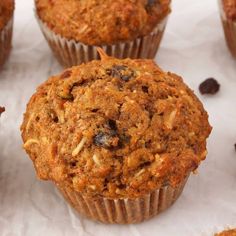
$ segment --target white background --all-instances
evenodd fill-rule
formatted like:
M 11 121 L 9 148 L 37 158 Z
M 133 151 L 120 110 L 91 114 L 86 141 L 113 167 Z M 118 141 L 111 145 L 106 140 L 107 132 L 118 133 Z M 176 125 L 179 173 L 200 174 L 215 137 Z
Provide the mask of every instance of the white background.
M 22 143 L 19 130 L 26 104 L 36 87 L 50 76 L 62 70 L 52 55 L 41 33 L 34 17 L 32 0 L 16 0 L 14 35 L 14 47 L 10 59 L 0 74 L 0 104 L 6 106 L 6 113 L 1 117 L 0 132 L 0 236 L 39 236 L 43 235 L 70 236 L 78 235 L 83 236 L 119 236 L 158 236 L 202 236 L 213 235 L 213 232 L 229 227 L 236 227 L 236 153 L 234 149 L 234 143 L 236 143 L 236 62 L 232 58 L 226 48 L 216 0 L 173 0 L 173 12 L 170 17 L 165 36 L 156 60 L 163 69 L 178 73 L 183 76 L 186 82 L 199 96 L 209 113 L 211 123 L 214 128 L 208 143 L 209 154 L 206 161 L 200 167 L 198 175 L 191 176 L 183 194 L 176 204 L 170 209 L 159 216 L 145 223 L 128 226 L 109 226 L 92 222 L 77 215 L 65 202 L 51 183 L 40 181 L 36 179 L 34 170 L 31 162 L 22 149 Z M 198 92 L 198 84 L 208 77 L 214 77 L 221 83 L 221 90 L 216 96 L 201 96 Z

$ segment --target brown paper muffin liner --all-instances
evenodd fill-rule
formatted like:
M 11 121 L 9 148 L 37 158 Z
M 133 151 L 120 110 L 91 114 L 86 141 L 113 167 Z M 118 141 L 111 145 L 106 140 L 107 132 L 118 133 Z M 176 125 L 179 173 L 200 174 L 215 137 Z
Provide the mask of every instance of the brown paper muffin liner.
M 100 45 L 94 46 L 88 45 L 78 42 L 74 40 L 69 40 L 55 33 L 38 17 L 36 12 L 36 17 L 39 23 L 41 29 L 50 47 L 54 53 L 59 62 L 65 67 L 69 67 L 83 63 L 100 58 L 96 49 L 97 46 L 101 47 L 106 53 L 107 55 L 122 59 L 123 58 L 142 58 L 153 59 L 155 56 L 159 47 L 166 25 L 168 18 L 168 16 L 159 23 L 156 27 L 149 35 L 142 37 L 137 38 L 134 40 L 129 42 L 113 44 L 114 45 Z
M 62 193 L 65 199 L 69 202 L 71 206 L 75 209 L 81 214 L 93 220 L 98 221 L 105 223 L 112 224 L 125 224 L 138 223 L 147 220 L 151 218 L 170 207 L 178 198 L 182 192 L 187 180 L 189 176 L 185 180 L 180 183 L 178 187 L 174 188 L 170 186 L 166 186 L 156 190 L 151 193 L 141 197 L 133 199 L 111 199 L 100 197 L 86 197 L 79 193 L 74 191 L 70 188 L 62 186 L 57 186 Z
M 11 48 L 12 44 L 12 40 L 13 24 L 13 16 L 12 19 L 10 19 L 6 25 L 0 32 L 0 68 L 1 68 L 7 59 L 10 53 Z
M 227 45 L 233 57 L 236 58 L 236 21 L 233 21 L 229 19 L 227 19 L 223 6 L 223 2 L 222 0 L 218 0 L 220 9 L 222 23 L 223 25 L 224 32 Z

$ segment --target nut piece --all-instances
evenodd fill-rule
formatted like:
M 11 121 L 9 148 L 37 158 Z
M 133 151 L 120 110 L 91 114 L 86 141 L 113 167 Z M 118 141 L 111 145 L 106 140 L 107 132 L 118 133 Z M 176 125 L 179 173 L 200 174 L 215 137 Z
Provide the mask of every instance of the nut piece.
M 141 175 L 145 172 L 145 169 L 141 169 L 138 173 L 135 174 L 135 177 L 139 177 Z
M 39 146 L 40 142 L 38 140 L 34 139 L 30 139 L 26 141 L 23 146 L 25 150 L 26 149 L 28 149 L 26 148 L 33 144 L 38 144 Z
M 166 126 L 168 129 L 172 129 L 173 127 L 174 122 L 177 112 L 176 108 L 175 110 L 173 110 L 165 120 L 164 122 Z
M 95 191 L 96 190 L 96 186 L 94 185 L 88 185 L 88 189 L 89 188 Z
M 86 137 L 83 137 L 80 142 L 77 146 L 73 151 L 72 153 L 72 157 L 74 157 L 78 155 L 82 149 L 84 145 L 86 142 Z
M 99 157 L 95 154 L 94 154 L 92 158 L 94 162 L 97 166 L 100 166 L 101 165 Z

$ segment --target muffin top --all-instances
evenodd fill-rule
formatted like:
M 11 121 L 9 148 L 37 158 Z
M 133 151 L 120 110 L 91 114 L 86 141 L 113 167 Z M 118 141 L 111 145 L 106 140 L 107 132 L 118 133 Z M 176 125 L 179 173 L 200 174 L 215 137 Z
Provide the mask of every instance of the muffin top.
M 221 233 L 214 235 L 217 236 L 236 236 L 236 229 L 232 230 L 228 230 Z
M 170 0 L 102 0 L 51 0 L 36 0 L 36 6 L 37 12 L 41 20 L 46 23 L 48 27 L 56 33 L 68 39 L 73 39 L 88 45 L 94 45 L 113 44 L 118 42 L 129 41 L 141 36 L 149 34 L 155 27 L 170 11 Z
M 223 0 L 223 5 L 225 13 L 227 18 L 234 21 L 235 19 L 236 21 L 236 0 Z
M 206 139 L 210 133 L 211 128 L 208 122 L 208 116 L 201 103 L 190 89 L 185 85 L 180 77 L 171 73 L 164 73 L 152 60 L 134 60 L 128 59 L 120 60 L 106 56 L 100 51 L 102 61 L 95 61 L 65 70 L 62 74 L 50 78 L 38 88 L 28 104 L 21 129 L 25 149 L 33 161 L 39 178 L 53 181 L 60 185 L 67 186 L 86 195 L 98 194 L 110 198 L 133 198 L 167 185 L 176 186 L 192 171 L 196 169 L 200 163 L 206 156 Z
M 12 16 L 14 8 L 14 1 L 12 0 L 1 0 L 0 3 L 0 30 L 2 30 L 4 26 L 5 26 Z

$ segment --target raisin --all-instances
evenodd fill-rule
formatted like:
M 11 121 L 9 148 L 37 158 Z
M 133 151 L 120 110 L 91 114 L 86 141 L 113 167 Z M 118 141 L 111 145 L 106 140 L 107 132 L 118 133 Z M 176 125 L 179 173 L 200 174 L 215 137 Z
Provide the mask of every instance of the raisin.
M 65 79 L 71 76 L 72 72 L 70 70 L 66 70 L 61 74 L 60 78 L 63 79 Z
M 94 113 L 98 112 L 99 109 L 95 108 L 90 111 Z
M 156 2 L 156 0 L 148 0 L 146 4 L 145 8 L 147 11 L 149 13 Z
M 148 0 L 148 4 L 147 2 L 148 5 L 153 5 L 156 1 L 157 0 Z
M 70 163 L 71 168 L 72 167 L 76 167 L 77 165 L 77 161 L 73 161 L 71 162 Z
M 148 93 L 148 87 L 146 86 L 142 86 L 142 90 L 144 93 Z
M 131 142 L 130 141 L 130 137 L 124 134 L 124 133 L 120 135 L 118 132 L 118 129 L 115 120 L 109 119 L 104 125 L 98 133 L 98 134 L 94 136 L 93 141 L 96 146 L 98 146 L 108 149 L 116 150 L 115 149 L 123 148 L 125 143 Z
M 117 132 L 112 131 L 108 132 L 104 132 L 100 131 L 95 137 L 94 135 L 94 144 L 96 145 L 104 148 L 109 149 L 115 148 L 119 146 L 119 138 L 116 133 Z
M 4 107 L 0 107 L 0 116 L 2 112 L 3 113 L 5 110 L 5 108 Z
M 57 116 L 56 112 L 54 110 L 50 110 L 49 114 L 50 118 L 54 121 L 52 122 L 58 123 L 59 122 L 59 118 Z
M 59 121 L 59 118 L 57 117 L 56 117 L 52 120 L 56 123 L 60 122 Z
M 129 143 L 131 138 L 131 137 L 125 134 L 121 134 L 120 137 L 120 144 L 123 148 L 124 144 L 125 143 Z
M 60 86 L 57 92 L 57 95 L 63 99 L 64 99 L 68 100 L 73 101 L 74 99 L 72 92 L 75 86 L 76 87 L 80 85 L 77 83 L 64 83 L 64 85 Z
M 234 145 L 235 150 L 236 152 L 236 142 Z
M 209 78 L 207 79 L 203 82 L 200 84 L 199 89 L 200 93 L 203 94 L 212 94 L 212 95 L 217 93 L 218 92 L 220 88 L 220 84 L 213 78 Z
M 116 131 L 117 129 L 116 121 L 112 120 L 108 120 L 108 125 L 110 129 Z
M 122 65 L 114 65 L 111 69 L 107 69 L 107 74 L 115 78 L 120 79 L 126 82 L 128 82 L 130 79 L 135 78 L 135 72 L 131 69 L 126 66 Z

